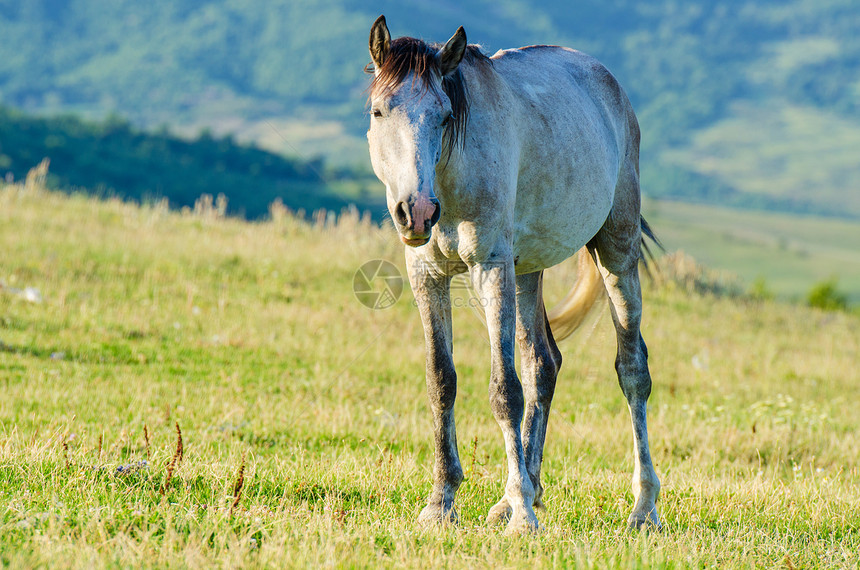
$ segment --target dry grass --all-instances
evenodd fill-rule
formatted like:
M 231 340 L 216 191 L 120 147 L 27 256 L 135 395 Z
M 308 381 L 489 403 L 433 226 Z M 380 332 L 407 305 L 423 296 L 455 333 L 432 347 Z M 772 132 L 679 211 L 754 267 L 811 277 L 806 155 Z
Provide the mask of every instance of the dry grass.
M 664 485 L 660 504 L 666 528 L 661 534 L 629 534 L 622 529 L 632 501 L 629 419 L 613 373 L 614 337 L 607 317 L 563 346 L 565 360 L 551 417 L 545 466 L 546 506 L 540 536 L 507 539 L 481 519 L 503 490 L 503 448 L 487 400 L 488 351 L 480 317 L 467 308 L 455 309 L 455 357 L 459 372 L 458 423 L 466 479 L 459 494 L 460 528 L 439 531 L 419 529 L 414 522 L 429 487 L 431 456 L 430 418 L 424 397 L 422 333 L 408 288 L 400 301 L 387 311 L 368 311 L 351 294 L 353 274 L 364 261 L 383 257 L 403 267 L 401 247 L 390 233 L 352 215 L 311 226 L 276 209 L 273 222 L 250 224 L 217 215 L 173 214 L 158 205 L 139 207 L 7 186 L 0 191 L 0 385 L 0 564 L 12 566 L 345 566 L 352 567 L 761 566 L 857 566 L 860 547 L 860 449 L 855 408 L 860 395 L 860 318 L 682 286 L 647 286 L 644 323 L 655 383 L 650 409 L 653 454 Z M 564 266 L 549 278 L 548 296 L 558 299 L 572 276 Z M 176 457 L 178 424 L 182 424 L 182 468 L 167 469 Z M 19 291 L 36 288 L 44 301 L 30 302 Z

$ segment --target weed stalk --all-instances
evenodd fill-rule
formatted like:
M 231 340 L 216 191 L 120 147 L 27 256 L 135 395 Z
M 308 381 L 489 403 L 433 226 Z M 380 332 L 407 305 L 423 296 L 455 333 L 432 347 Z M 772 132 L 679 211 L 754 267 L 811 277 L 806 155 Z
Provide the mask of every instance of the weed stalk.
M 230 517 L 232 517 L 235 509 L 238 505 L 240 501 L 245 479 L 244 477 L 246 454 L 243 452 L 241 463 L 238 471 L 237 478 L 234 484 L 232 493 L 234 498 L 230 510 Z
M 177 442 L 175 451 L 168 465 L 166 478 L 160 490 L 160 494 L 162 497 L 165 495 L 171 481 L 175 470 L 181 461 L 184 453 L 181 429 L 177 421 L 175 425 L 177 436 Z

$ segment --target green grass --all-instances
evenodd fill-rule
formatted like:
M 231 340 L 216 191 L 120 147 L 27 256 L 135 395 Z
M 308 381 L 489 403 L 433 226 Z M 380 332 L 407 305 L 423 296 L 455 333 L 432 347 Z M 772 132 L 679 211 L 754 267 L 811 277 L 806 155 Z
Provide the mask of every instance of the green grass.
M 348 217 L 335 226 L 311 226 L 291 218 L 253 224 L 205 216 L 7 187 L 0 190 L 0 383 L 0 565 L 16 567 L 188 566 L 521 567 L 857 566 L 860 547 L 860 449 L 855 408 L 860 394 L 860 319 L 847 313 L 826 313 L 793 305 L 688 294 L 672 283 L 646 287 L 644 326 L 655 384 L 650 407 L 652 453 L 664 486 L 659 505 L 666 526 L 661 534 L 630 534 L 623 527 L 632 505 L 629 418 L 613 372 L 614 340 L 608 317 L 563 346 L 565 358 L 552 411 L 544 466 L 547 512 L 538 513 L 545 530 L 537 536 L 509 538 L 483 524 L 483 516 L 503 491 L 503 444 L 487 403 L 488 352 L 482 322 L 468 309 L 455 309 L 455 357 L 459 373 L 458 430 L 466 479 L 457 498 L 461 527 L 426 531 L 414 523 L 430 485 L 431 424 L 424 393 L 422 331 L 408 288 L 392 309 L 371 312 L 356 301 L 351 290 L 354 271 L 368 259 L 387 258 L 402 268 L 402 248 L 392 234 Z M 175 424 L 181 427 L 185 454 L 161 495 L 176 446 Z M 564 266 L 550 278 L 549 295 L 556 299 L 573 277 Z M 33 304 L 14 291 L 37 287 L 45 301 Z M 244 456 L 244 488 L 234 509 L 233 491 Z M 145 460 L 148 468 L 124 475 L 115 468 Z M 655 224 L 668 241 L 674 233 Z

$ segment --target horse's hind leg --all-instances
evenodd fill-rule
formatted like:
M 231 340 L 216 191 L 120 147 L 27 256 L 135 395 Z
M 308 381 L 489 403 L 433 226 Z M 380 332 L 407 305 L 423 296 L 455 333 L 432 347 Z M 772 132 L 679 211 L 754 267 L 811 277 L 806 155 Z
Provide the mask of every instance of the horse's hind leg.
M 525 401 L 525 415 L 522 436 L 527 470 L 535 491 L 533 506 L 542 507 L 541 497 L 543 490 L 539 480 L 549 411 L 555 388 L 557 374 L 561 364 L 561 356 L 550 331 L 542 299 L 542 272 L 516 276 L 517 321 L 516 337 L 521 356 L 522 382 Z M 491 510 L 487 521 L 491 523 L 508 519 L 512 512 L 507 498 L 503 498 Z
M 628 520 L 629 527 L 638 528 L 646 525 L 661 526 L 656 506 L 660 484 L 652 463 L 649 448 L 646 417 L 647 401 L 651 391 L 651 379 L 647 361 L 647 349 L 640 332 L 641 309 L 642 305 L 638 268 L 641 239 L 638 184 L 634 193 L 617 193 L 612 213 L 605 225 L 588 246 L 604 279 L 617 336 L 617 355 L 615 365 L 620 385 L 627 400 L 632 420 L 635 462 L 632 485 L 635 500 L 634 509 Z

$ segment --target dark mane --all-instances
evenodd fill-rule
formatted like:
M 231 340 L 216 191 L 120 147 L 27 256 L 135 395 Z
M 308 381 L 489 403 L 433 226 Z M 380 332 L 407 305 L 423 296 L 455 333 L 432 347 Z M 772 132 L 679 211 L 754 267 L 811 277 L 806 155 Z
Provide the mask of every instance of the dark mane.
M 438 61 L 436 56 L 443 44 L 429 44 L 419 39 L 408 37 L 402 37 L 391 41 L 390 49 L 381 68 L 371 84 L 370 89 L 370 96 L 379 95 L 384 96 L 394 91 L 412 72 L 412 82 L 420 81 L 422 85 L 421 97 L 431 90 L 435 91 L 438 87 L 434 77 L 439 75 Z M 468 121 L 470 102 L 468 88 L 461 71 L 462 65 L 492 65 L 492 61 L 485 55 L 477 45 L 468 45 L 462 62 L 456 71 L 443 79 L 441 87 L 452 103 L 452 118 L 445 130 L 444 146 L 449 159 L 454 146 L 462 146 Z M 371 63 L 365 70 L 372 73 L 373 67 Z

